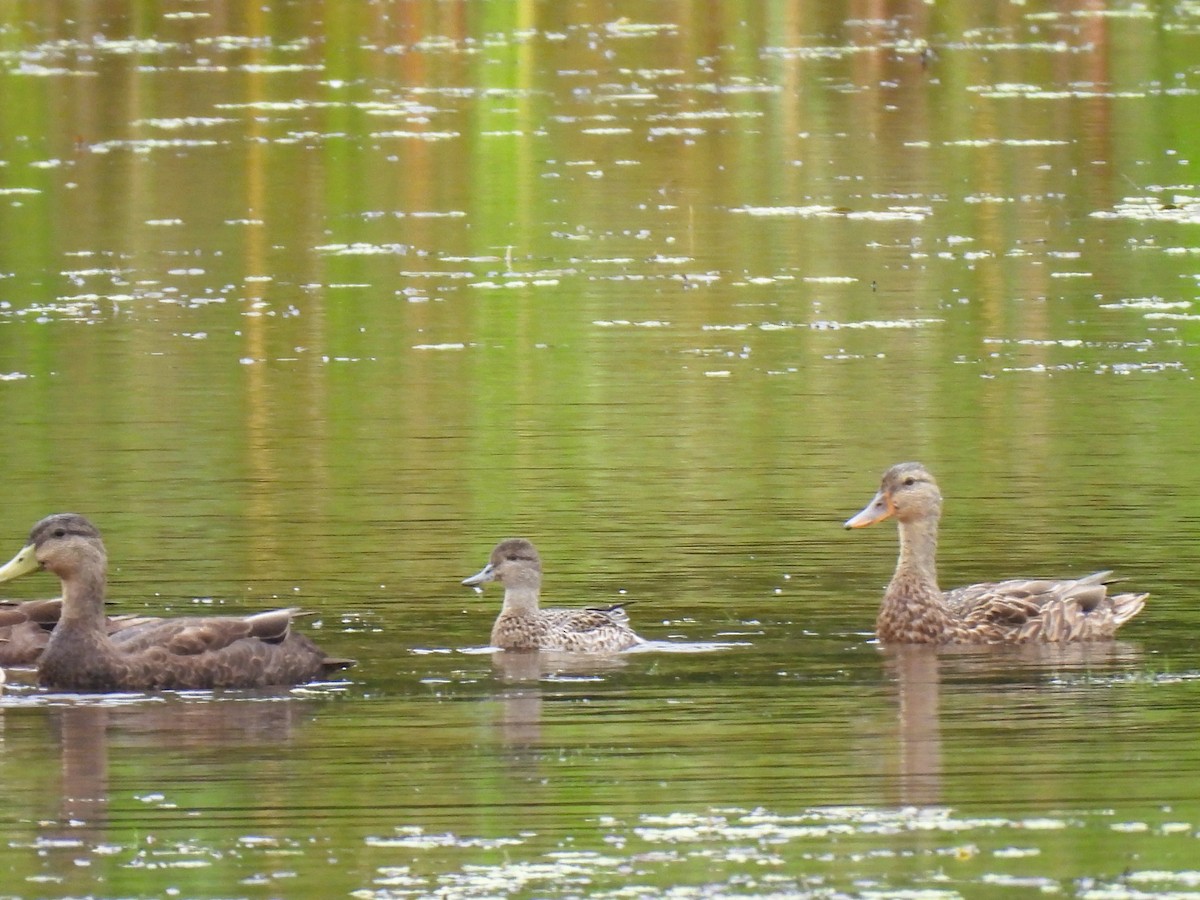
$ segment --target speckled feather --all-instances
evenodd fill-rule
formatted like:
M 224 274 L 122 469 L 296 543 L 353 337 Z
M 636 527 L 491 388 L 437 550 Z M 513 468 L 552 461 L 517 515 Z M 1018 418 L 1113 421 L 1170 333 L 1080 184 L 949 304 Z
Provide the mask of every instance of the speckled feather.
M 463 581 L 464 585 L 477 586 L 494 580 L 505 586 L 504 606 L 494 624 L 491 634 L 490 645 L 506 650 L 522 651 L 543 650 L 596 653 L 618 652 L 643 642 L 629 626 L 629 618 L 622 605 L 578 610 L 539 608 L 541 573 L 540 558 L 531 542 L 524 539 L 509 539 L 498 544 L 491 554 L 488 564 L 477 574 Z
M 28 551 L 36 554 L 36 564 L 59 576 L 63 589 L 63 614 L 38 662 L 39 681 L 45 686 L 73 690 L 134 690 L 240 688 L 298 684 L 348 666 L 352 661 L 330 658 L 309 639 L 290 630 L 294 610 L 277 610 L 249 616 L 142 620 L 109 635 L 103 615 L 106 555 L 99 533 L 88 520 L 73 514 L 60 514 L 43 519 L 32 530 L 27 548 L 3 569 L 7 573 Z M 34 563 L 27 561 L 23 571 L 31 571 Z
M 934 478 L 918 463 L 901 463 L 885 472 L 879 492 L 867 507 L 846 523 L 848 527 L 862 527 L 892 516 L 899 522 L 901 551 L 896 570 L 885 594 L 875 626 L 879 640 L 890 643 L 1049 643 L 1106 640 L 1143 608 L 1147 594 L 1125 593 L 1108 595 L 1111 572 L 1101 572 L 1077 579 L 1019 579 L 971 585 L 943 593 L 936 584 L 936 546 L 942 499 Z
M 629 617 L 619 606 L 606 609 L 586 609 L 582 610 L 554 609 L 537 610 L 536 615 L 501 613 L 494 624 L 489 642 L 494 646 L 510 650 L 533 650 L 537 649 L 576 652 L 602 652 L 623 650 L 641 641 L 629 626 Z

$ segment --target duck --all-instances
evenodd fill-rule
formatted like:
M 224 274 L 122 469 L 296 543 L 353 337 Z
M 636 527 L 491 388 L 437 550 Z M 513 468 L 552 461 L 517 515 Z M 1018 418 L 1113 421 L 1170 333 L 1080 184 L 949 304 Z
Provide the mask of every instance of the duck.
M 43 650 L 54 627 L 57 623 L 61 612 L 61 599 L 56 598 L 24 601 L 7 600 L 0 601 L 0 667 L 12 667 L 27 666 L 34 663 Z
M 61 597 L 35 600 L 0 600 L 0 667 L 22 667 L 34 665 L 48 642 L 49 637 L 61 617 L 62 603 Z M 152 621 L 149 617 L 130 615 L 106 616 L 105 627 L 109 634 Z
M 478 588 L 488 582 L 499 582 L 505 589 L 502 609 L 493 626 L 490 640 L 491 646 L 508 651 L 555 651 L 593 653 L 617 653 L 646 642 L 631 629 L 624 604 L 582 609 L 539 609 L 539 600 L 542 572 L 540 556 L 532 543 L 523 537 L 502 540 L 493 550 L 486 566 L 476 574 L 463 580 L 462 585 Z
M 87 518 L 70 512 L 47 516 L 34 526 L 24 547 L 0 571 L 0 584 L 43 568 L 61 580 L 61 614 L 36 662 L 39 684 L 56 689 L 96 692 L 256 688 L 302 684 L 352 665 L 354 660 L 330 658 L 307 637 L 291 629 L 297 609 L 279 609 L 243 616 L 190 617 L 145 619 L 110 633 L 105 616 L 107 553 L 99 531 Z
M 883 475 L 880 488 L 865 508 L 844 523 L 847 529 L 863 528 L 894 516 L 898 523 L 900 550 L 897 566 L 883 598 L 876 622 L 876 635 L 882 643 L 913 644 L 946 644 L 1053 643 L 1112 640 L 1117 630 L 1142 610 L 1148 593 L 1108 593 L 1112 571 L 1104 571 L 1073 579 L 1016 579 L 971 585 L 944 592 L 939 589 L 936 570 L 937 537 L 943 499 L 935 478 L 920 463 L 908 462 L 892 466 Z

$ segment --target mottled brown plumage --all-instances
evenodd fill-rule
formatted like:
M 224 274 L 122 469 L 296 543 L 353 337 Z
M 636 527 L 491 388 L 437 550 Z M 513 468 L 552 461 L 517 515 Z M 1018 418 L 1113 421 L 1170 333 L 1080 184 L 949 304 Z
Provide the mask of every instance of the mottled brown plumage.
M 643 642 L 630 627 L 628 617 L 621 605 L 578 610 L 556 609 L 539 609 L 541 574 L 540 558 L 532 543 L 524 539 L 508 539 L 497 545 L 484 569 L 463 581 L 464 586 L 477 586 L 495 580 L 505 587 L 503 607 L 491 631 L 491 645 L 506 650 L 546 650 L 601 653 L 619 652 Z
M 937 585 L 936 550 L 942 498 L 935 480 L 919 463 L 901 463 L 886 471 L 876 497 L 859 513 L 845 523 L 847 528 L 863 527 L 893 516 L 899 521 L 900 553 L 895 573 L 886 591 L 875 626 L 880 641 L 895 643 L 1012 643 L 1110 640 L 1118 628 L 1142 610 L 1147 594 L 1124 593 L 1108 596 L 1107 586 L 1110 572 L 1100 572 L 1074 580 L 1020 579 L 972 585 L 943 593 Z
M 327 657 L 310 639 L 289 629 L 294 610 L 277 610 L 244 617 L 206 617 L 144 620 L 109 634 L 104 609 L 107 556 L 99 533 L 87 519 L 74 514 L 57 514 L 44 519 L 33 527 L 27 546 L 0 570 L 0 583 L 43 567 L 60 578 L 63 596 L 61 617 L 38 661 L 39 683 L 54 688 L 91 691 L 238 688 L 299 684 L 306 682 L 352 663 Z

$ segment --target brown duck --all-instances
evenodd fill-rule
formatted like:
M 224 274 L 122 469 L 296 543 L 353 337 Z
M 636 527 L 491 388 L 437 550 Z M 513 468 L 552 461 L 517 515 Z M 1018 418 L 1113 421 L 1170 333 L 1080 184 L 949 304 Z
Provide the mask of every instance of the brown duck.
M 0 667 L 33 665 L 48 643 L 49 637 L 61 617 L 62 603 L 61 598 L 20 601 L 0 601 Z M 131 616 L 106 616 L 105 627 L 109 634 L 153 621 L 145 617 Z
M 0 602 L 0 666 L 24 666 L 34 663 L 43 650 L 55 625 L 58 621 L 61 610 L 61 600 L 57 599 Z
M 478 586 L 495 580 L 505 587 L 503 607 L 493 626 L 490 643 L 499 649 L 520 651 L 543 650 L 574 652 L 610 653 L 622 651 L 644 642 L 630 627 L 627 615 L 621 605 L 583 610 L 555 609 L 539 609 L 541 574 L 540 558 L 532 543 L 524 539 L 507 539 L 495 547 L 486 566 L 477 574 L 462 581 L 463 586 Z
M 885 472 L 879 492 L 864 509 L 845 523 L 846 528 L 861 528 L 894 516 L 898 521 L 900 548 L 898 564 L 884 595 L 876 623 L 877 638 L 886 643 L 1005 643 L 1090 641 L 1111 639 L 1118 628 L 1142 610 L 1147 593 L 1108 594 L 1109 572 L 1101 572 L 1077 579 L 1056 580 L 1022 579 L 972 585 L 943 593 L 938 587 L 936 569 L 937 534 L 943 499 L 932 475 L 919 463 L 900 463 Z
M 86 518 L 73 514 L 56 514 L 42 520 L 32 529 L 27 546 L 0 570 L 0 583 L 44 568 L 60 578 L 62 591 L 62 614 L 37 662 L 39 683 L 49 687 L 85 691 L 238 688 L 290 685 L 306 682 L 352 664 L 350 660 L 331 659 L 308 638 L 291 630 L 292 609 L 278 610 L 241 617 L 197 617 L 147 620 L 109 635 L 104 608 L 107 556 L 99 532 Z

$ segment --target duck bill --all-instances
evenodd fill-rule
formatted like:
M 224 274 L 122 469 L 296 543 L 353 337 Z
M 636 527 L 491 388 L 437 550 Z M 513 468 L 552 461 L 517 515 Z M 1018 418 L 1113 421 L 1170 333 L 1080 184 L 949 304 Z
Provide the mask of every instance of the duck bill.
M 40 565 L 37 559 L 34 544 L 26 545 L 12 560 L 0 568 L 0 583 L 9 581 L 38 570 Z
M 843 524 L 846 529 L 867 527 L 883 520 L 894 514 L 894 509 L 882 489 L 865 508 Z
M 478 573 L 468 578 L 464 579 L 461 583 L 465 586 L 478 586 L 493 580 L 495 572 L 493 565 L 489 563 Z

